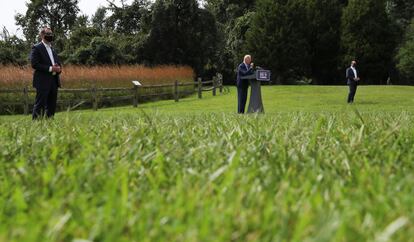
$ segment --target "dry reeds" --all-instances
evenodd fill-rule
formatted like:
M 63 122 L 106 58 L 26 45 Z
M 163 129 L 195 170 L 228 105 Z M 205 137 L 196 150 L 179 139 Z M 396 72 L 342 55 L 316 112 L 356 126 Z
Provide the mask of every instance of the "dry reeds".
M 64 66 L 62 75 L 61 76 L 62 87 L 67 88 L 76 88 L 89 87 L 95 85 L 98 87 L 127 87 L 132 85 L 131 80 L 139 80 L 144 85 L 166 84 L 171 83 L 177 80 L 181 82 L 192 82 L 194 77 L 194 72 L 190 67 L 180 66 L 162 66 L 150 68 L 139 65 L 135 65 L 133 66 L 96 66 L 92 67 L 84 66 Z M 14 88 L 26 86 L 31 86 L 33 69 L 29 66 L 20 67 L 16 66 L 0 66 L 0 88 Z

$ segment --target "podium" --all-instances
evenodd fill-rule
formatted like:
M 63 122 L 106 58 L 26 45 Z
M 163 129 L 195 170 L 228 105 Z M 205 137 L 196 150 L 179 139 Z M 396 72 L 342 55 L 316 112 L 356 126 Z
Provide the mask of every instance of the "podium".
M 249 80 L 250 85 L 251 87 L 251 91 L 248 109 L 246 113 L 264 113 L 264 108 L 262 100 L 261 89 L 261 82 L 264 81 L 270 81 L 270 71 L 266 70 L 256 70 L 254 74 L 246 76 L 241 77 L 241 79 Z

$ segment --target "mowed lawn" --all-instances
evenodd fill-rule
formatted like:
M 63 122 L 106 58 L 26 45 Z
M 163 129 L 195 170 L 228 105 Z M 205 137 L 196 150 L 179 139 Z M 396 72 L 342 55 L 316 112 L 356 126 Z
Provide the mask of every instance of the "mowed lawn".
M 354 105 L 349 106 L 346 103 L 348 92 L 348 86 L 263 86 L 261 91 L 266 114 L 274 114 L 282 112 L 302 111 L 305 112 L 343 112 L 347 110 L 356 108 L 360 111 L 414 111 L 414 87 L 408 86 L 359 86 L 357 92 Z M 203 113 L 208 112 L 223 113 L 235 113 L 237 109 L 237 89 L 234 87 L 230 87 L 230 94 L 219 97 L 213 97 L 211 92 L 204 92 L 202 101 L 195 96 L 180 101 L 179 106 L 171 100 L 145 104 L 140 107 L 147 111 L 159 111 L 163 113 Z M 117 107 L 116 111 L 122 110 Z M 130 108 L 125 111 L 129 112 Z
M 32 122 L 29 116 L 0 116 L 0 241 L 258 241 L 413 241 L 414 234 L 414 87 L 390 86 L 360 86 L 353 105 L 346 105 L 347 87 L 289 86 L 266 86 L 262 89 L 266 114 L 260 115 L 236 115 L 236 90 L 233 86 L 228 94 L 212 97 L 211 93 L 204 93 L 201 101 L 194 96 L 175 102 L 170 100 L 143 104 L 138 108 L 126 107 L 89 111 L 61 112 L 52 121 Z

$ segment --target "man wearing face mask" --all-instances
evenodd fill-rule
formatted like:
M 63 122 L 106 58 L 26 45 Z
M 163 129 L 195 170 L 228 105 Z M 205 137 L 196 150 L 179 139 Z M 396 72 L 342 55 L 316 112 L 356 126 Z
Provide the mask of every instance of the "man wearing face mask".
M 33 81 L 33 87 L 36 88 L 36 97 L 32 115 L 33 121 L 44 116 L 51 118 L 54 116 L 56 108 L 57 96 L 58 89 L 60 86 L 60 76 L 62 69 L 59 59 L 51 44 L 53 41 L 53 31 L 48 27 L 44 27 L 40 32 L 41 42 L 33 46 L 30 56 L 31 64 L 34 70 Z
M 354 102 L 354 99 L 356 92 L 359 80 L 360 80 L 358 73 L 356 69 L 356 64 L 357 64 L 355 60 L 354 59 L 351 63 L 351 65 L 346 71 L 346 75 L 347 83 L 349 86 L 349 90 L 348 101 L 346 101 L 350 104 Z

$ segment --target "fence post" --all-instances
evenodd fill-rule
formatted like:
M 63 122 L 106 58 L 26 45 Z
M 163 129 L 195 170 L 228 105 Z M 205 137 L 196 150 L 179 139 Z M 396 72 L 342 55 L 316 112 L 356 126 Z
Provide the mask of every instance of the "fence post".
M 223 90 L 223 78 L 221 74 L 220 73 L 218 77 L 219 79 L 219 86 L 220 96 L 222 94 Z
M 29 111 L 29 101 L 28 92 L 28 88 L 26 85 L 23 90 L 23 93 L 24 97 L 23 95 L 24 110 L 24 114 L 27 115 L 28 115 Z
M 198 78 L 198 98 L 201 99 L 202 97 L 202 78 Z
M 137 107 L 138 105 L 138 85 L 134 85 L 134 89 L 133 90 L 134 94 L 133 101 L 133 107 Z
M 179 81 L 175 80 L 174 88 L 174 92 L 175 102 L 178 102 L 179 100 L 179 95 L 178 86 L 178 82 Z
M 95 85 L 92 89 L 92 95 L 93 107 L 94 111 L 97 111 L 98 109 L 98 104 L 97 89 Z
M 216 96 L 216 85 L 217 87 L 216 81 L 217 83 L 216 77 L 213 77 L 213 87 L 212 92 L 213 96 Z

